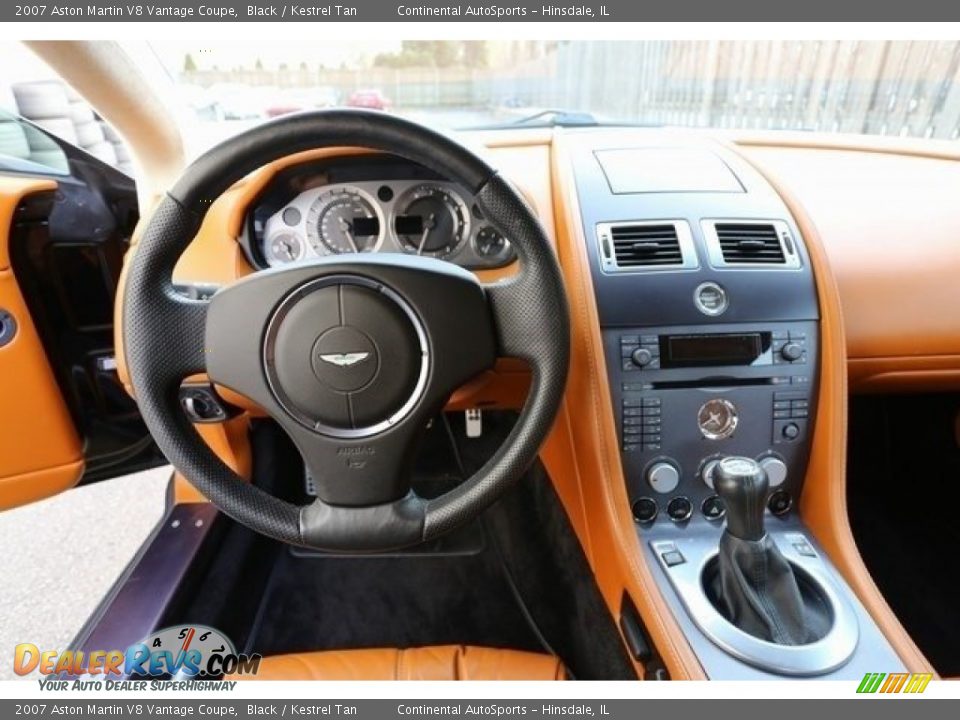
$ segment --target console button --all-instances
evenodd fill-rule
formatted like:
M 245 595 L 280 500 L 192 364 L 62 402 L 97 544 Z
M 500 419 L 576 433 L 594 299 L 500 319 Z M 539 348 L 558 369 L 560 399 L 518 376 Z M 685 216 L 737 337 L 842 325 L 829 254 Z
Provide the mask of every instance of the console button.
M 636 521 L 644 524 L 652 522 L 658 514 L 659 510 L 657 503 L 652 498 L 646 497 L 641 497 L 632 506 L 633 515 Z
M 675 522 L 682 522 L 688 520 L 692 514 L 692 505 L 690 499 L 680 496 L 670 500 L 667 507 L 667 513 L 671 520 Z
M 728 308 L 729 302 L 726 291 L 719 285 L 713 282 L 705 282 L 698 286 L 694 292 L 694 301 L 697 308 L 704 314 L 713 317 L 721 315 Z
M 681 552 L 677 550 L 673 550 L 662 553 L 662 558 L 667 567 L 672 567 L 684 563 L 685 559 Z
M 772 494 L 768 502 L 768 507 L 771 513 L 778 516 L 786 514 L 792 506 L 792 496 L 786 491 L 781 489 Z
M 709 497 L 704 500 L 701 506 L 701 511 L 705 518 L 709 520 L 718 520 L 724 517 L 726 511 L 724 503 L 718 496 L 714 495 Z
M 680 475 L 676 467 L 670 463 L 665 461 L 661 461 L 653 464 L 647 471 L 646 478 L 651 487 L 656 491 L 663 494 L 669 493 L 676 489 L 679 483 Z

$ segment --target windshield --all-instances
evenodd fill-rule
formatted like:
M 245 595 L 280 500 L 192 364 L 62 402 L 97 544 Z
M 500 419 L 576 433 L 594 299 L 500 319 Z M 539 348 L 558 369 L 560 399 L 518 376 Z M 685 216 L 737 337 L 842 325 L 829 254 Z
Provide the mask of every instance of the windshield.
M 960 130 L 960 42 L 835 41 L 644 41 L 640 42 L 456 41 L 339 42 L 326 39 L 317 45 L 197 46 L 189 42 L 162 41 L 151 46 L 172 79 L 189 114 L 186 132 L 192 150 L 201 149 L 256 122 L 305 109 L 346 106 L 397 113 L 439 128 L 501 127 L 616 123 L 719 128 L 834 132 L 956 139 Z

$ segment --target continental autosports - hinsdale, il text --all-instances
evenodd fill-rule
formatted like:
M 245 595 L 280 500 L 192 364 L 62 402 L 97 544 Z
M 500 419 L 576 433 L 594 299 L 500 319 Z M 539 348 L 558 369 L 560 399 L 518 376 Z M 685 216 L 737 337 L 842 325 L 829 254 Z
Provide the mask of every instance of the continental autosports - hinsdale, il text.
M 397 714 L 401 716 L 469 715 L 490 716 L 494 717 L 528 715 L 528 705 L 508 705 L 492 703 L 490 704 L 462 704 L 415 705 L 401 704 L 397 706 Z M 566 704 L 545 704 L 533 711 L 545 716 L 565 716 L 592 717 L 610 714 L 604 704 L 600 704 L 597 711 L 592 704 L 568 703 Z
M 510 17 L 524 17 L 530 14 L 555 17 L 568 16 L 595 17 L 598 13 L 593 7 L 582 5 L 543 5 L 539 8 L 531 8 L 493 4 L 432 6 L 399 4 L 397 8 L 397 15 L 403 17 L 480 17 L 487 18 Z M 605 10 L 600 10 L 601 14 L 606 14 Z

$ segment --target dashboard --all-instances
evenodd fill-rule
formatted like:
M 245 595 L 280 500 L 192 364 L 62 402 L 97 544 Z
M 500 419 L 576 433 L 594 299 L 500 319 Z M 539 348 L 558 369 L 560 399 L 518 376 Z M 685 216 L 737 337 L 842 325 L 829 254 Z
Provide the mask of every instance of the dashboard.
M 960 340 L 954 316 L 941 308 L 956 306 L 960 222 L 948 198 L 960 185 L 960 154 L 864 139 L 861 147 L 832 147 L 825 138 L 734 134 L 718 145 L 699 134 L 650 129 L 584 129 L 473 134 L 503 174 L 519 184 L 535 207 L 567 273 L 575 329 L 567 415 L 544 448 L 543 459 L 576 528 L 611 560 L 600 579 L 610 597 L 652 598 L 653 608 L 670 624 L 666 603 L 648 589 L 663 578 L 661 558 L 651 556 L 654 576 L 644 559 L 617 560 L 637 546 L 636 531 L 674 540 L 691 527 L 717 528 L 723 515 L 711 485 L 711 464 L 720 451 L 754 456 L 776 480 L 767 505 L 779 524 L 798 519 L 802 496 L 805 516 L 831 544 L 831 557 L 895 638 L 902 632 L 863 568 L 842 513 L 830 512 L 844 491 L 846 374 L 855 393 L 878 376 L 900 390 L 909 378 L 929 378 L 928 390 L 960 385 Z M 316 151 L 274 162 L 215 200 L 194 243 L 179 263 L 174 277 L 185 283 L 226 284 L 251 271 L 341 252 L 427 252 L 470 268 L 505 267 L 514 261 L 512 249 L 500 257 L 474 249 L 488 223 L 474 212 L 469 192 L 399 158 Z M 529 383 L 522 368 L 505 365 L 457 395 L 454 408 L 519 408 Z M 726 252 L 772 253 L 776 263 L 728 262 Z M 757 222 L 774 230 L 761 237 L 745 235 Z M 291 246 L 270 247 L 281 233 L 296 238 Z M 683 664 L 698 673 L 703 665 L 692 655 Z
M 274 267 L 325 256 L 352 253 L 402 253 L 440 258 L 469 269 L 499 268 L 515 261 L 515 251 L 508 240 L 486 220 L 466 188 L 438 177 L 423 168 L 403 160 L 356 158 L 338 161 L 335 165 L 319 164 L 306 165 L 275 179 L 249 213 L 242 242 L 254 267 Z

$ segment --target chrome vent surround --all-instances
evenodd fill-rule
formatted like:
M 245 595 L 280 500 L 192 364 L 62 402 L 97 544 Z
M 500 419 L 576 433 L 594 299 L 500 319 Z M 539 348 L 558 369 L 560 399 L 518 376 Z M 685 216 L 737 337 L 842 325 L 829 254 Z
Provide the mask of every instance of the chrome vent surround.
M 775 220 L 705 220 L 701 223 L 710 265 L 715 268 L 760 269 L 766 270 L 787 269 L 797 269 L 802 265 L 796 240 L 786 222 Z
M 675 220 L 659 220 L 655 221 L 630 221 L 611 223 L 598 223 L 597 228 L 597 238 L 601 267 L 606 272 L 643 272 L 663 270 L 696 269 L 699 265 L 689 225 L 685 221 Z

